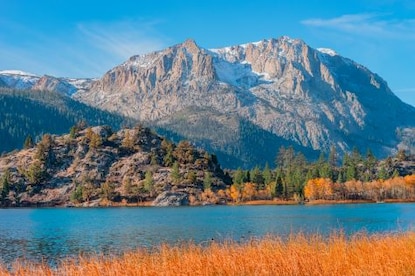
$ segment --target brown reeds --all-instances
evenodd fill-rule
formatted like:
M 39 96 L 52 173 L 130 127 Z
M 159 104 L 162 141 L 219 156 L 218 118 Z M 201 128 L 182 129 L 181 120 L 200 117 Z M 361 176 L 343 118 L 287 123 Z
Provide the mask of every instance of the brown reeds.
M 404 233 L 406 234 L 368 236 L 364 234 L 356 235 L 349 238 L 341 234 L 336 235 L 326 238 L 320 236 L 294 235 L 284 240 L 276 237 L 267 237 L 260 240 L 252 240 L 243 244 L 233 242 L 217 243 L 213 242 L 207 246 L 201 246 L 193 244 L 186 244 L 179 246 L 169 246 L 165 245 L 149 250 L 140 250 L 126 253 L 121 256 L 79 258 L 75 260 L 65 260 L 55 268 L 51 268 L 44 264 L 16 263 L 10 271 L 0 267 L 0 275 L 132 275 L 331 275 L 415 275 L 415 233 Z

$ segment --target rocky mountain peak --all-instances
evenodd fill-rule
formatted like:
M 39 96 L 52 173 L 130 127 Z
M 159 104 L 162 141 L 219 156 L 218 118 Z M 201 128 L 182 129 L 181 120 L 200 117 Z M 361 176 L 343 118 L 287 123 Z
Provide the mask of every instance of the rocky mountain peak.
M 374 149 L 380 156 L 393 150 L 397 141 L 395 132 L 400 120 L 406 125 L 415 125 L 410 119 L 396 120 L 400 109 L 411 115 L 414 110 L 401 102 L 389 89 L 386 82 L 363 66 L 326 49 L 315 49 L 307 45 L 304 41 L 284 36 L 276 39 L 272 38 L 255 42 L 209 50 L 201 48 L 191 39 L 161 51 L 134 58 L 122 66 L 115 67 L 89 90 L 76 95 L 80 100 L 142 120 L 173 129 L 186 137 L 187 130 L 175 128 L 171 123 L 177 115 L 193 118 L 198 114 L 187 113 L 191 110 L 209 110 L 211 118 L 221 118 L 221 114 L 231 114 L 236 121 L 243 119 L 276 136 L 296 144 L 316 150 L 328 151 L 333 144 L 340 152 L 349 151 L 355 146 Z M 389 113 L 379 112 L 379 106 L 388 106 Z M 233 129 L 238 136 L 238 129 Z
M 191 39 L 187 39 L 181 44 L 179 44 L 179 45 L 187 50 L 188 50 L 189 53 L 196 54 L 200 52 L 201 50 L 201 48 L 196 44 L 195 40 Z
M 401 139 L 396 134 L 399 128 L 411 128 L 415 126 L 415 109 L 399 100 L 392 92 L 382 78 L 365 67 L 329 49 L 314 49 L 301 40 L 285 36 L 215 49 L 204 49 L 191 39 L 157 52 L 134 56 L 122 64 L 111 69 L 100 79 L 77 91 L 72 97 L 91 105 L 125 115 L 165 130 L 176 137 L 191 139 L 202 146 L 228 156 L 240 154 L 245 142 L 261 133 L 264 145 L 278 140 L 309 149 L 327 151 L 333 146 L 342 154 L 357 146 L 364 153 L 368 147 L 380 157 L 393 153 Z M 49 80 L 51 87 L 59 88 L 56 81 Z M 215 130 L 207 131 L 210 126 L 217 126 Z M 8 82 L 0 76 L 0 82 Z M 45 79 L 43 87 L 49 87 Z M 243 129 L 247 124 L 250 130 Z

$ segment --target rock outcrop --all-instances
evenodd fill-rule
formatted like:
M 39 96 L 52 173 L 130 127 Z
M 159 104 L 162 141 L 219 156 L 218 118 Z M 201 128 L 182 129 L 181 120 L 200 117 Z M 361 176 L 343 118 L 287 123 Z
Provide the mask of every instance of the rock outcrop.
M 162 207 L 174 206 L 176 207 L 181 206 L 185 206 L 189 205 L 189 201 L 188 194 L 181 192 L 174 192 L 166 191 L 157 196 L 157 197 L 152 203 L 153 206 Z
M 210 186 L 213 191 L 224 189 L 230 184 L 230 179 L 222 170 L 217 162 L 216 157 L 196 148 L 188 142 L 182 142 L 176 145 L 157 135 L 147 128 L 138 126 L 132 129 L 123 129 L 115 133 L 108 127 L 101 126 L 83 129 L 74 128 L 69 135 L 59 136 L 44 135 L 42 139 L 35 147 L 12 153 L 0 158 L 0 206 L 85 206 L 110 205 L 114 202 L 127 204 L 151 201 L 164 192 L 164 200 L 160 200 L 160 205 L 185 205 L 189 200 L 189 196 L 193 197 L 193 204 L 197 203 L 197 199 L 204 189 L 204 179 L 208 173 Z

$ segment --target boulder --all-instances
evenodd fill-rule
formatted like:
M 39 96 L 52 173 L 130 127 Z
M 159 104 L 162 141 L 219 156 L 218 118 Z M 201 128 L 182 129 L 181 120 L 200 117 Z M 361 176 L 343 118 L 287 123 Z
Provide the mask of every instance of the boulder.
M 188 194 L 180 192 L 176 192 L 166 191 L 157 196 L 157 198 L 153 201 L 152 205 L 155 206 L 163 207 L 170 206 L 182 206 L 189 205 L 189 201 Z

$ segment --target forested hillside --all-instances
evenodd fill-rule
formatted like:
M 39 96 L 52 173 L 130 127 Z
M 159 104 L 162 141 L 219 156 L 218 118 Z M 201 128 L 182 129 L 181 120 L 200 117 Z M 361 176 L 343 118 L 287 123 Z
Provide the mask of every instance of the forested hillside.
M 122 124 L 127 124 L 130 122 L 121 116 L 117 115 L 91 107 L 55 92 L 45 91 L 20 91 L 1 88 L 0 93 L 0 153 L 22 148 L 25 140 L 29 135 L 34 140 L 39 140 L 43 133 L 61 134 L 69 131 L 70 127 L 81 121 L 89 125 L 109 125 L 115 129 L 120 128 Z

